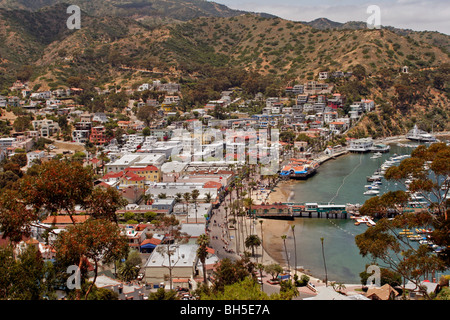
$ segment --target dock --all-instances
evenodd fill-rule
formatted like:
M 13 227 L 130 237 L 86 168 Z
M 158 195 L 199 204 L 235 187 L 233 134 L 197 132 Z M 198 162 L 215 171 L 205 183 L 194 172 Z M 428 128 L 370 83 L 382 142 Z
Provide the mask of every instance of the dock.
M 325 204 L 313 203 L 276 203 L 272 204 L 265 204 L 252 206 L 252 214 L 259 218 L 280 219 L 287 219 L 291 220 L 297 217 L 311 217 L 335 219 L 346 219 L 355 214 L 359 214 L 359 204 L 350 204 L 342 205 L 330 203 Z

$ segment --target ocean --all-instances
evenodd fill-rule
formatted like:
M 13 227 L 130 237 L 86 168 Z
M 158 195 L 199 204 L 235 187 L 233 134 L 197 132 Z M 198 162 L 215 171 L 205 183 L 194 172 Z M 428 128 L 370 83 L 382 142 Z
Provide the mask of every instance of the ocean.
M 310 272 L 312 276 L 325 280 L 325 270 L 321 240 L 323 238 L 325 262 L 327 270 L 328 280 L 349 284 L 360 284 L 359 274 L 365 270 L 367 264 L 371 264 L 370 260 L 361 256 L 354 240 L 356 235 L 362 233 L 368 228 L 365 224 L 355 225 L 353 219 L 303 218 L 294 218 L 297 253 L 297 264 Z M 329 161 L 321 165 L 316 175 L 305 181 L 299 181 L 292 186 L 292 193 L 289 202 L 304 203 L 309 202 L 343 204 L 362 204 L 371 196 L 364 195 L 365 185 L 370 184 L 366 178 L 374 173 L 384 162 L 395 154 L 400 155 L 410 154 L 414 148 L 400 147 L 396 144 L 391 144 L 390 153 L 384 153 L 379 159 L 371 159 L 372 153 L 359 154 L 351 153 Z M 295 256 L 292 232 L 289 230 L 287 243 L 290 266 L 293 266 Z M 405 189 L 401 186 L 383 179 L 383 183 L 380 187 L 380 194 L 390 190 Z

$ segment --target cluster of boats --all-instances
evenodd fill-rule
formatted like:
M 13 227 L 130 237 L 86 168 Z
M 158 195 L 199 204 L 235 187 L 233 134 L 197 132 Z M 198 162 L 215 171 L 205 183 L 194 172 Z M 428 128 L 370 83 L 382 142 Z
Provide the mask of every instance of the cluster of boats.
M 405 236 L 410 240 L 414 241 L 418 241 L 420 245 L 427 245 L 437 253 L 441 252 L 443 250 L 439 246 L 433 243 L 430 239 L 430 235 L 425 235 L 423 234 L 428 234 L 432 232 L 432 230 L 430 229 L 417 229 L 415 230 L 417 234 L 413 234 L 415 233 L 409 229 L 404 229 L 398 234 Z
M 372 183 L 364 187 L 367 189 L 364 193 L 364 195 L 374 196 L 380 193 L 379 189 L 379 185 L 381 185 L 383 177 L 387 169 L 392 166 L 397 165 L 404 159 L 411 156 L 409 155 L 399 155 L 395 154 L 384 162 L 381 167 L 376 170 L 373 175 L 367 177 L 367 181 Z M 376 153 L 370 158 L 375 159 L 381 157 L 381 153 Z

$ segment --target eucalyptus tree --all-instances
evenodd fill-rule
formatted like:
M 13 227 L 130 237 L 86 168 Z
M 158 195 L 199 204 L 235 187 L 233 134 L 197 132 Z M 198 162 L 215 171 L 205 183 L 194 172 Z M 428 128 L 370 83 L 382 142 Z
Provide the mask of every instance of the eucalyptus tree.
M 423 145 L 419 146 L 412 152 L 410 157 L 405 159 L 397 166 L 393 166 L 386 170 L 385 179 L 408 187 L 407 191 L 400 190 L 390 191 L 380 196 L 374 197 L 366 201 L 360 209 L 361 214 L 371 216 L 379 219 L 373 227 L 369 228 L 363 233 L 355 237 L 355 241 L 363 257 L 369 257 L 379 265 L 383 263 L 387 268 L 400 274 L 405 279 L 410 281 L 419 288 L 424 277 L 435 272 L 447 270 L 450 266 L 450 236 L 450 221 L 448 217 L 450 210 L 449 192 L 450 188 L 450 147 L 443 143 L 435 143 L 427 147 Z M 421 243 L 413 242 L 403 233 L 403 229 L 428 230 L 428 243 Z M 419 207 L 412 207 L 409 202 L 414 201 L 420 196 L 425 204 Z M 423 290 L 424 297 L 430 298 L 427 292 Z

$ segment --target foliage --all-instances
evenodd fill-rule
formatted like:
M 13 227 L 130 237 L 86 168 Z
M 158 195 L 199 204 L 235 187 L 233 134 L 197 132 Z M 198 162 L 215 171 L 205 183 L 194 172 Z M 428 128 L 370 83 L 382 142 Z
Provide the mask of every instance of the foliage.
M 113 262 L 127 256 L 129 248 L 127 238 L 121 234 L 119 227 L 112 222 L 100 219 L 90 219 L 83 223 L 68 227 L 65 232 L 61 233 L 58 237 L 54 245 L 56 249 L 57 253 L 56 259 L 63 261 L 68 265 L 74 264 L 80 266 L 87 261 L 92 261 L 94 264 L 94 282 L 97 275 L 97 271 L 99 262 L 106 264 Z M 93 283 L 86 293 L 87 298 L 93 285 Z
M 0 248 L 0 299 L 27 300 L 40 300 L 47 296 L 51 295 L 52 288 L 51 286 L 52 282 L 50 278 L 45 279 L 50 275 L 51 264 L 45 264 L 38 249 L 34 246 L 27 246 L 15 260 L 12 247 L 4 247 Z
M 40 165 L 34 175 L 26 175 L 19 183 L 19 190 L 21 198 L 36 210 L 45 209 L 54 214 L 60 211 L 65 211 L 68 215 L 73 215 L 76 205 L 80 205 L 84 204 L 85 200 L 92 191 L 93 186 L 92 181 L 92 170 L 76 161 L 62 160 L 63 161 L 51 160 Z
M 156 292 L 151 292 L 149 295 L 148 300 L 178 300 L 177 294 L 175 290 L 166 290 L 163 288 L 158 288 Z
M 410 158 L 403 160 L 399 166 L 393 166 L 386 171 L 385 179 L 402 183 L 407 179 L 412 179 L 409 188 L 410 193 L 415 193 L 423 195 L 429 205 L 413 213 L 408 212 L 407 201 L 411 198 L 403 191 L 397 191 L 389 192 L 380 197 L 375 197 L 367 201 L 360 210 L 361 214 L 374 216 L 382 218 L 375 225 L 362 234 L 354 237 L 361 255 L 370 257 L 375 261 L 381 261 L 386 264 L 387 268 L 418 285 L 422 277 L 433 272 L 448 269 L 450 265 L 449 254 L 449 236 L 450 224 L 448 219 L 449 203 L 445 198 L 447 191 L 442 194 L 442 185 L 450 173 L 450 147 L 443 143 L 434 143 L 428 147 L 420 146 L 413 151 Z M 436 254 L 429 246 L 421 244 L 417 247 L 412 244 L 406 235 L 402 234 L 402 230 L 413 228 L 431 229 L 430 241 L 443 249 L 441 254 Z M 436 199 L 430 198 L 430 194 L 434 195 Z M 429 298 L 428 294 L 424 292 L 425 297 Z M 395 215 L 391 220 L 390 215 Z
M 265 292 L 261 291 L 260 285 L 256 281 L 250 277 L 245 277 L 244 279 L 234 283 L 230 284 L 224 286 L 223 290 L 216 293 L 204 294 L 200 296 L 200 300 L 269 300 L 270 298 Z

